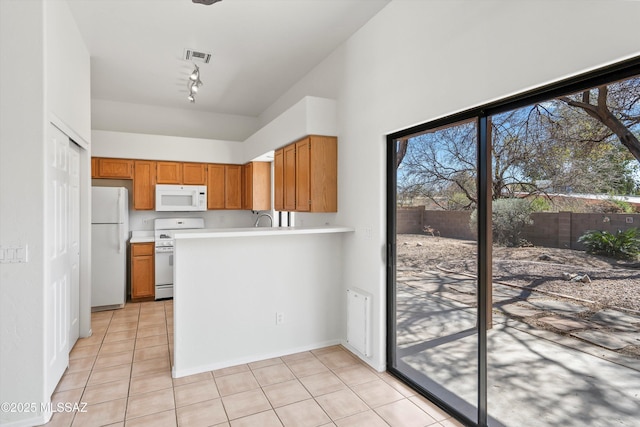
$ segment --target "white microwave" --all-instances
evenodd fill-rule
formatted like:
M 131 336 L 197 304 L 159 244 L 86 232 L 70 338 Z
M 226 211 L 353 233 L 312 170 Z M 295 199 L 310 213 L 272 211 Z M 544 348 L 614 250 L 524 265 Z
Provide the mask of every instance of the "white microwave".
M 207 187 L 196 185 L 170 185 L 158 184 L 156 187 L 156 211 L 205 211 L 207 208 Z

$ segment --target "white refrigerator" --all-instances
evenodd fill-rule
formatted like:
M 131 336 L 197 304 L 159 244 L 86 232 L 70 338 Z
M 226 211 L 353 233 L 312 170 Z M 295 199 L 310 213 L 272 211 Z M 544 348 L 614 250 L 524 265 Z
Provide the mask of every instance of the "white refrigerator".
M 126 246 L 129 235 L 128 200 L 128 190 L 123 187 L 92 187 L 92 239 L 91 269 L 92 283 L 91 306 L 108 308 L 123 307 L 126 300 Z

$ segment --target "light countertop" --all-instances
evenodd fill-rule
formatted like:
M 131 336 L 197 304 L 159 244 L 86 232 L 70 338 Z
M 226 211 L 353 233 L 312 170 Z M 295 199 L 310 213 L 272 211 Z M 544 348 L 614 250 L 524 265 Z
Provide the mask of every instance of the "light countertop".
M 356 231 L 353 227 L 337 226 L 324 226 L 320 227 L 258 227 L 236 228 L 209 229 L 176 231 L 175 236 L 176 239 L 224 238 L 231 237 L 256 237 L 269 236 L 292 235 L 324 234 L 337 233 L 347 233 Z
M 154 235 L 154 231 L 132 231 L 131 233 L 131 237 L 129 241 L 129 243 L 133 244 L 138 243 L 151 243 L 155 241 Z

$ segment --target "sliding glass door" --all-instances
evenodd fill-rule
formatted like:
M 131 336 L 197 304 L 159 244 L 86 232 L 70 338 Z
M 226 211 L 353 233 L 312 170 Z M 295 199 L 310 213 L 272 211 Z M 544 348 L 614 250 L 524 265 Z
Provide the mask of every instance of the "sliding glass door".
M 532 426 L 637 425 L 640 418 L 640 295 L 640 114 L 640 57 L 629 61 L 390 135 L 387 140 L 387 215 L 388 219 L 387 356 L 388 370 L 466 424 L 481 426 Z
M 431 129 L 393 141 L 396 179 L 394 191 L 395 199 L 395 278 L 391 294 L 395 301 L 391 331 L 394 365 L 404 377 L 428 391 L 434 398 L 458 410 L 471 420 L 476 420 L 478 380 L 477 241 L 476 225 L 469 219 L 477 204 L 477 127 L 475 119 Z

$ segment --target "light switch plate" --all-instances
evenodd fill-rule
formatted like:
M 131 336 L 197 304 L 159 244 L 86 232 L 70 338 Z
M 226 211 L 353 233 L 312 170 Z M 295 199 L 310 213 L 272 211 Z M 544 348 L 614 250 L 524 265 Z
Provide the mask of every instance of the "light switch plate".
M 28 246 L 27 245 L 23 246 L 0 246 L 0 263 L 24 263 L 28 262 Z

